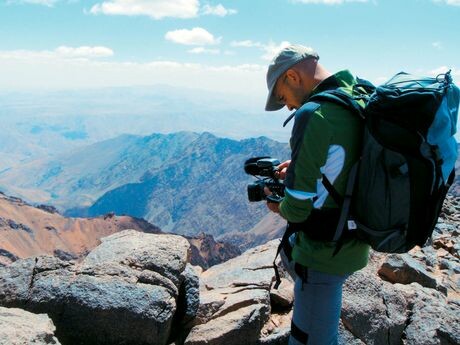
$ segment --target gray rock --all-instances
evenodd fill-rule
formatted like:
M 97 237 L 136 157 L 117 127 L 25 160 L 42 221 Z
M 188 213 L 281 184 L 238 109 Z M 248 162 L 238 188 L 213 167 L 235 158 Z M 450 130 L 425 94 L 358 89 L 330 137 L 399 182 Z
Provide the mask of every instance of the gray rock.
M 414 259 L 408 254 L 394 254 L 388 256 L 386 260 L 382 265 L 378 272 L 379 275 L 385 279 L 393 283 L 409 284 L 415 282 L 419 283 L 423 286 L 431 288 L 436 288 L 437 286 L 436 278 L 430 273 L 426 269 L 420 262 Z
M 264 245 L 248 250 L 240 256 L 232 259 L 222 264 L 214 266 L 202 273 L 201 278 L 207 290 L 230 287 L 248 286 L 259 287 L 265 289 L 269 289 L 274 279 L 273 260 L 280 240 L 273 240 Z
M 357 272 L 347 279 L 344 288 L 342 311 L 342 321 L 345 327 L 356 337 L 365 343 L 376 345 L 399 344 L 402 335 L 404 330 L 407 317 L 406 313 L 407 307 L 407 303 L 402 293 L 395 290 L 392 284 L 382 281 L 376 273 L 379 262 L 375 261 L 371 261 L 369 265 L 364 269 Z
M 435 267 L 438 263 L 438 256 L 436 250 L 431 246 L 426 246 L 428 247 L 423 247 L 421 251 L 416 251 L 414 256 L 417 256 L 417 260 L 418 259 L 423 262 L 424 261 L 429 268 L 431 268 Z
M 258 345 L 288 345 L 290 334 L 290 327 L 287 327 L 283 328 L 275 329 L 272 334 L 269 335 L 260 339 Z
M 225 314 L 225 317 L 218 317 L 198 326 L 194 327 L 184 343 L 187 345 L 216 345 L 227 344 L 225 345 L 257 344 L 260 332 L 264 324 L 267 320 L 267 316 L 269 312 L 267 305 L 263 304 L 255 304 L 240 308 Z
M 392 284 L 379 278 L 377 271 L 388 258 L 384 255 L 373 253 L 369 265 L 364 269 L 351 276 L 345 283 L 342 313 L 342 320 L 346 329 L 366 344 L 403 344 L 407 345 L 434 344 L 460 344 L 460 303 L 455 298 L 455 290 L 446 297 L 443 293 L 432 288 L 424 287 L 417 283 L 405 284 Z M 354 344 L 350 341 L 343 344 Z M 443 284 L 446 277 L 442 277 Z
M 289 309 L 292 307 L 294 300 L 294 285 L 292 281 L 282 277 L 280 286 L 276 289 L 271 289 L 270 292 L 271 303 L 274 308 L 283 309 Z
M 60 343 L 54 334 L 55 330 L 55 326 L 49 317 L 44 314 L 33 314 L 24 310 L 15 308 L 6 308 L 0 307 L 0 345 L 20 345 L 27 344 L 44 345 L 51 344 L 60 345 Z
M 199 279 L 197 275 L 191 265 L 189 263 L 182 274 L 183 276 L 183 282 L 181 288 L 181 292 L 179 295 L 178 308 L 183 314 L 180 318 L 182 321 L 184 327 L 191 323 L 197 315 L 199 310 L 200 302 Z
M 292 315 L 292 311 L 285 313 L 277 313 L 272 311 L 269 321 L 265 325 L 261 332 L 261 337 L 259 341 L 258 345 L 287 345 L 290 336 L 290 332 Z
M 43 257 L 18 261 L 0 272 L 0 305 L 21 307 L 30 311 L 49 314 L 56 326 L 59 339 L 66 344 L 124 344 L 128 343 L 145 344 L 166 344 L 175 324 L 180 324 L 182 320 L 174 320 L 178 307 L 176 301 L 184 301 L 182 314 L 190 318 L 197 308 L 198 281 L 191 272 L 185 272 L 189 246 L 188 241 L 179 236 L 146 234 L 131 230 L 127 230 L 105 238 L 100 246 L 91 252 L 81 264 L 65 262 L 53 257 Z M 179 298 L 179 292 L 183 292 L 187 295 Z
M 340 322 L 339 326 L 339 330 L 338 345 L 367 345 L 360 340 L 360 339 L 355 337 L 343 324 L 343 322 Z
M 272 316 L 270 312 L 272 308 L 270 295 L 272 283 L 274 279 L 273 261 L 279 240 L 276 240 L 250 250 L 238 257 L 204 271 L 201 275 L 200 307 L 195 324 L 185 342 L 189 345 L 204 344 L 275 344 L 286 339 L 286 331 L 276 332 L 272 329 L 268 330 L 267 325 Z M 266 331 L 262 332 L 265 326 Z
M 169 279 L 178 287 L 181 274 L 184 270 L 189 258 L 189 251 L 190 245 L 183 237 L 172 235 L 162 235 L 152 236 L 132 230 L 126 230 L 102 239 L 102 244 L 89 253 L 83 262 L 84 267 L 97 268 L 102 268 L 107 264 L 117 263 L 138 270 L 147 270 L 155 272 Z
M 427 289 L 422 287 L 416 283 L 408 285 L 403 285 L 397 284 L 394 286 L 404 294 L 409 303 L 409 315 L 406 328 L 403 336 L 406 345 L 417 345 L 422 344 L 426 345 L 451 344 L 460 344 L 460 319 L 459 306 L 453 303 L 449 303 L 444 295 L 439 292 L 432 289 Z

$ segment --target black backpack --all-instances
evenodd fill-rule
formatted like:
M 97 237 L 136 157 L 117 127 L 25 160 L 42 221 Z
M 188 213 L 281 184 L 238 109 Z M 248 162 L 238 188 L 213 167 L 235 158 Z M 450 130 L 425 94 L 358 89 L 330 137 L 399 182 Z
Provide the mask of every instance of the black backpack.
M 309 228 L 316 229 L 327 223 L 327 228 L 335 227 L 335 231 L 317 231 L 330 237 L 321 240 L 336 242 L 335 256 L 348 236 L 356 237 L 367 243 L 375 250 L 388 253 L 405 253 L 417 245 L 423 246 L 431 236 L 447 192 L 455 177 L 455 162 L 457 158 L 457 144 L 455 138 L 459 101 L 459 90 L 453 83 L 449 72 L 434 78 L 420 78 L 401 72 L 376 89 L 371 83 L 358 78 L 352 96 L 339 89 L 325 91 L 311 97 L 308 102 L 333 102 L 349 109 L 364 121 L 363 145 L 359 161 L 351 169 L 345 195 L 340 196 L 324 175 L 323 184 L 340 208 L 336 215 L 322 215 L 321 209 L 302 225 L 289 224 L 278 249 L 278 254 L 283 247 L 289 258 L 289 236 L 298 231 L 309 233 Z M 365 106 L 358 104 L 363 99 Z

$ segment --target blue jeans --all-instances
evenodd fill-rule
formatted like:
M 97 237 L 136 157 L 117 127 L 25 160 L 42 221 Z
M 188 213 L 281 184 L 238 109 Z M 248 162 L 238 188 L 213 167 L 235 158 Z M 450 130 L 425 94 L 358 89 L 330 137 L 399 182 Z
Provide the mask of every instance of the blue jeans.
M 294 297 L 294 306 L 289 345 L 336 345 L 338 342 L 338 331 L 342 301 L 342 288 L 345 281 L 349 275 L 337 275 L 329 274 L 305 268 L 298 270 L 299 274 L 295 274 L 293 268 L 293 262 L 288 263 L 283 252 L 282 257 L 283 264 L 289 273 L 295 278 Z
M 307 274 L 306 281 L 301 277 L 296 277 L 295 286 L 294 309 L 292 322 L 291 335 L 289 341 L 289 345 L 298 345 L 302 344 L 315 345 L 336 345 L 338 342 L 338 331 L 342 301 L 342 286 L 349 275 L 333 275 L 308 269 Z

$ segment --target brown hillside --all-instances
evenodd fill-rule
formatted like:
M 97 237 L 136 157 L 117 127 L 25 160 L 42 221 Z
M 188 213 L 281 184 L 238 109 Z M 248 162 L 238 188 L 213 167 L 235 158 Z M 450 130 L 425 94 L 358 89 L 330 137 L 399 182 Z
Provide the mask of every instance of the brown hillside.
M 133 229 L 144 232 L 155 233 L 162 233 L 159 228 L 143 220 L 125 216 L 108 215 L 90 219 L 80 218 L 66 218 L 50 209 L 34 207 L 17 198 L 9 197 L 0 192 L 0 263 L 7 264 L 19 258 L 24 258 L 35 255 L 46 254 L 54 255 L 66 258 L 76 258 L 86 254 L 90 250 L 100 244 L 100 238 L 107 236 L 125 229 Z
M 35 207 L 18 198 L 10 197 L 0 192 L 0 266 L 9 264 L 16 260 L 33 256 L 46 254 L 53 255 L 65 260 L 77 259 L 85 255 L 94 248 L 101 243 L 101 238 L 126 229 L 133 229 L 141 232 L 152 233 L 163 233 L 160 229 L 144 220 L 127 216 L 117 216 L 109 214 L 95 218 L 68 218 L 61 215 L 52 207 L 46 206 Z M 197 238 L 193 237 L 187 238 L 192 247 L 190 260 L 192 264 L 207 268 L 215 264 L 223 262 L 240 254 L 239 250 L 232 245 L 215 242 L 212 236 L 201 235 Z

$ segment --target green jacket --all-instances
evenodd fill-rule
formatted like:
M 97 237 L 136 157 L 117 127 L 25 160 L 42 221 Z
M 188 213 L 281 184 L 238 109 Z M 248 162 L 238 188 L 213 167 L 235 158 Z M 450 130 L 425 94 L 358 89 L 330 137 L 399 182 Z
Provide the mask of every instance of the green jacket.
M 325 102 L 312 109 L 312 103 L 307 103 L 297 110 L 290 142 L 292 152 L 290 165 L 287 171 L 285 182 L 286 187 L 284 200 L 280 203 L 280 214 L 290 222 L 297 223 L 305 221 L 313 209 L 338 207 L 321 182 L 324 173 L 340 195 L 344 194 L 349 172 L 352 166 L 359 158 L 363 126 L 359 118 L 355 115 L 341 106 L 329 102 Z M 369 246 L 361 241 L 354 239 L 347 240 L 336 256 L 332 255 L 335 249 L 335 244 L 328 242 L 312 240 L 300 231 L 297 236 L 292 255 L 295 261 L 309 268 L 323 272 L 334 274 L 348 274 L 367 266 L 369 251 Z M 340 88 L 344 91 L 350 93 L 356 81 L 349 71 L 340 71 L 321 82 L 313 91 L 311 95 L 330 89 Z

